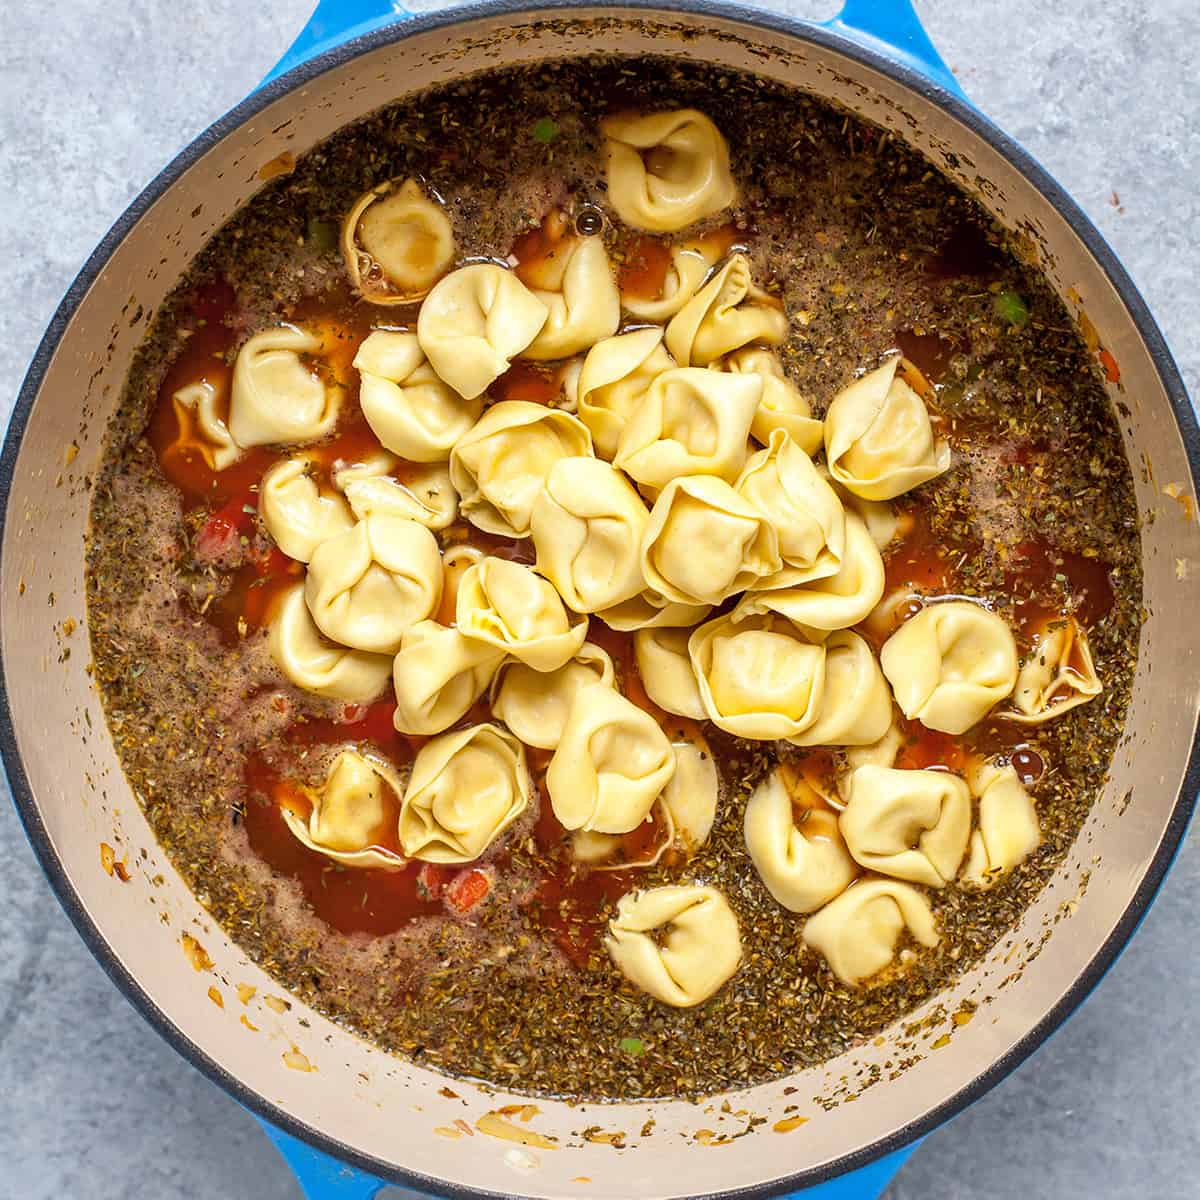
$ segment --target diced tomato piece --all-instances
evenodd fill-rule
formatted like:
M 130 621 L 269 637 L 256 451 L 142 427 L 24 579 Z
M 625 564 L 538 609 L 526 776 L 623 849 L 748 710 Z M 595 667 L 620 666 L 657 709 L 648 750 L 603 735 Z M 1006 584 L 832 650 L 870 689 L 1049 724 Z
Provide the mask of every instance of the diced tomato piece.
M 217 564 L 227 563 L 234 558 L 240 547 L 240 533 L 236 527 L 219 512 L 211 515 L 205 522 L 197 534 L 194 549 L 196 558 L 203 562 Z
M 208 516 L 197 535 L 195 543 L 195 555 L 200 561 L 227 566 L 237 565 L 241 558 L 240 538 L 252 532 L 253 513 L 245 511 L 251 507 L 249 493 L 235 497 Z
M 431 863 L 423 863 L 417 874 L 417 885 L 418 891 L 424 898 L 435 900 L 440 898 L 446 886 L 450 873 L 448 869 Z
M 491 881 L 486 872 L 476 867 L 460 872 L 446 887 L 445 900 L 452 910 L 463 915 L 485 898 L 491 889 Z
M 1118 363 L 1114 356 L 1106 349 L 1101 349 L 1098 353 L 1099 360 L 1104 370 L 1107 380 L 1115 383 L 1120 381 L 1121 375 Z

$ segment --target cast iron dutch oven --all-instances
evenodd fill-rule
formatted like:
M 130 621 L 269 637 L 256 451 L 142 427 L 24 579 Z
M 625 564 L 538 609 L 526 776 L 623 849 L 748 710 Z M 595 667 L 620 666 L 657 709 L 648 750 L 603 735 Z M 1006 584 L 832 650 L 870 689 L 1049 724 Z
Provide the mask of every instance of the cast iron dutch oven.
M 1035 162 L 968 103 L 924 34 L 907 0 L 849 0 L 839 18 L 819 26 L 716 3 L 487 4 L 409 20 L 386 0 L 325 0 L 268 83 L 184 150 L 130 207 L 89 260 L 56 314 L 25 380 L 0 463 L 4 505 L 0 602 L 3 758 L 26 831 L 61 902 L 100 962 L 139 1010 L 181 1053 L 263 1119 L 313 1197 L 367 1198 L 386 1180 L 434 1194 L 597 1197 L 767 1196 L 805 1189 L 821 1197 L 876 1196 L 914 1143 L 1010 1072 L 1071 1012 L 1110 965 L 1144 914 L 1181 841 L 1195 795 L 1200 633 L 1190 577 L 1200 577 L 1200 539 L 1191 504 L 1198 461 L 1197 427 L 1176 367 L 1138 292 L 1088 219 Z M 451 1141 L 433 1131 L 521 1099 L 458 1087 L 466 1102 L 441 1094 L 446 1079 L 370 1047 L 297 1002 L 282 1016 L 266 1012 L 256 1037 L 206 996 L 213 979 L 273 986 L 208 917 L 158 847 L 120 770 L 81 652 L 62 661 L 57 639 L 64 617 L 84 618 L 83 547 L 91 480 L 126 369 L 152 314 L 211 234 L 262 186 L 260 168 L 287 152 L 298 156 L 335 130 L 404 94 L 481 68 L 596 53 L 677 55 L 750 71 L 830 99 L 892 130 L 976 195 L 1029 249 L 1073 311 L 1085 311 L 1120 373 L 1110 388 L 1134 474 L 1143 527 L 1146 621 L 1125 740 L 1075 849 L 1014 933 L 938 1001 L 945 1014 L 988 997 L 979 1017 L 892 1079 L 893 1039 L 728 1098 L 732 1109 L 768 1119 L 720 1150 L 689 1136 L 715 1119 L 690 1102 L 574 1106 L 541 1100 L 531 1126 L 560 1148 L 536 1148 L 477 1134 Z M 810 1102 L 878 1069 L 882 1082 L 827 1112 Z M 99 842 L 127 849 L 134 876 L 126 885 L 100 870 Z M 811 1119 L 799 1133 L 772 1130 L 794 1096 Z M 203 945 L 213 967 L 199 974 L 179 948 L 185 931 Z M 579 1137 L 589 1125 L 627 1132 L 624 1151 Z M 295 1046 L 318 1070 L 290 1071 L 282 1060 Z M 931 1021 L 928 1045 L 946 1033 L 946 1021 Z

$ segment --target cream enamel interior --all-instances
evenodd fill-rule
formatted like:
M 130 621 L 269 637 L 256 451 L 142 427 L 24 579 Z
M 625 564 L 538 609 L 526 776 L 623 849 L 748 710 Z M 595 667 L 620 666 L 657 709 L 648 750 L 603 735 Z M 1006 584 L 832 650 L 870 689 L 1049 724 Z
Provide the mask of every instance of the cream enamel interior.
M 759 1185 L 854 1154 L 951 1098 L 1036 1026 L 1099 951 L 1141 883 L 1166 830 L 1186 766 L 1200 699 L 1200 628 L 1185 603 L 1200 565 L 1200 538 L 1190 507 L 1169 493 L 1192 488 L 1183 444 L 1157 372 L 1133 321 L 1106 276 L 1048 201 L 987 143 L 926 99 L 868 67 L 808 41 L 709 15 L 596 8 L 549 15 L 495 13 L 409 34 L 298 86 L 219 140 L 152 204 L 118 247 L 78 307 L 46 372 L 20 448 L 8 503 L 0 597 L 4 662 L 17 742 L 48 838 L 80 902 L 120 963 L 195 1046 L 268 1103 L 366 1157 L 452 1185 L 537 1196 L 674 1197 Z M 525 1128 L 558 1139 L 559 1150 L 532 1148 L 478 1133 L 452 1141 L 434 1131 L 522 1099 L 454 1083 L 461 1100 L 439 1094 L 447 1079 L 377 1051 L 298 1003 L 280 1015 L 262 1001 L 281 992 L 208 917 L 157 846 L 118 765 L 89 676 L 81 557 L 89 497 L 107 419 L 148 319 L 209 235 L 262 185 L 262 169 L 283 154 L 299 155 L 337 128 L 411 90 L 490 66 L 597 51 L 678 55 L 745 68 L 823 94 L 888 127 L 956 176 L 1024 239 L 1064 296 L 1072 288 L 1122 370 L 1123 388 L 1113 389 L 1143 511 L 1147 622 L 1128 730 L 1107 787 L 1067 862 L 1019 927 L 975 970 L 915 1017 L 942 1014 L 914 1039 L 894 1029 L 886 1040 L 781 1082 L 713 1101 L 577 1106 L 545 1101 Z M 721 1137 L 742 1132 L 753 1115 L 767 1122 L 719 1153 L 693 1136 L 704 1128 Z M 580 1131 L 593 1126 L 624 1132 L 629 1149 L 586 1141 Z M 101 869 L 101 841 L 130 865 L 128 884 Z M 197 972 L 180 945 L 184 933 L 200 942 L 214 966 Z M 967 1000 L 981 1005 L 972 1022 L 958 1028 L 949 1018 Z M 316 1071 L 290 1070 L 284 1058 L 295 1047 Z M 853 1105 L 822 1106 L 877 1080 Z M 792 1114 L 812 1119 L 785 1134 L 774 1123 Z M 239 982 L 258 988 L 247 1007 L 237 1001 Z M 920 1059 L 893 1079 L 899 1059 Z

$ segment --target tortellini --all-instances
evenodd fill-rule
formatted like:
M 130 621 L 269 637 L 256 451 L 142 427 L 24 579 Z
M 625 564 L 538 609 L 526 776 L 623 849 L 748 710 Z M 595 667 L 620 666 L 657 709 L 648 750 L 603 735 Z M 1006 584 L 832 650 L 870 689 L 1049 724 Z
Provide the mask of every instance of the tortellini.
M 843 807 L 854 770 L 861 766 L 870 765 L 885 767 L 893 767 L 905 742 L 905 737 L 898 723 L 894 719 L 881 738 L 869 744 L 849 747 L 845 750 L 844 755 L 847 770 L 837 778 L 837 789 L 842 803 L 835 803 L 835 807 Z
M 751 343 L 778 345 L 787 339 L 788 320 L 779 303 L 753 285 L 749 260 L 742 253 L 735 253 L 709 282 L 673 317 L 666 330 L 666 347 L 678 363 L 685 366 L 706 367 L 722 357 Z
M 866 765 L 852 772 L 845 791 L 846 806 L 840 817 L 840 831 L 854 859 L 868 870 L 936 888 L 942 888 L 955 877 L 965 853 L 971 829 L 970 792 L 964 780 L 946 771 L 897 769 Z
M 592 869 L 600 872 L 649 868 L 659 862 L 675 842 L 675 829 L 672 815 L 660 796 L 653 806 L 645 822 L 652 829 L 649 839 L 639 836 L 632 845 L 628 845 L 626 836 L 604 834 L 581 830 L 574 831 L 570 838 L 571 856 L 575 862 L 588 864 Z
M 601 610 L 597 616 L 612 629 L 625 632 L 651 628 L 667 628 L 692 627 L 703 621 L 711 611 L 711 605 L 693 605 L 670 600 L 651 588 L 647 588 L 638 595 L 609 609 Z
M 466 636 L 488 643 L 538 671 L 553 671 L 564 665 L 579 652 L 586 638 L 588 623 L 586 616 L 576 616 L 568 611 L 552 585 L 525 566 L 508 560 L 489 556 L 467 569 L 459 582 L 456 606 L 457 625 Z
M 783 615 L 818 636 L 828 631 L 852 627 L 864 619 L 880 601 L 885 587 L 885 570 L 879 550 L 863 522 L 853 513 L 845 513 L 845 540 L 841 563 L 837 573 L 797 585 L 748 593 L 739 603 L 734 615 L 740 620 L 757 613 L 774 612 Z
M 562 359 L 587 350 L 616 332 L 620 319 L 620 300 L 617 286 L 603 241 L 600 237 L 575 238 L 560 251 L 561 274 L 554 291 L 535 290 L 533 294 L 548 308 L 548 315 L 542 329 L 524 351 L 524 357 L 534 360 Z
M 601 121 L 606 159 L 608 199 L 622 221 L 633 228 L 655 232 L 674 232 L 732 205 L 738 194 L 730 170 L 728 146 L 711 119 L 692 108 L 644 115 L 619 115 Z
M 603 340 L 592 347 L 585 360 L 577 382 L 577 409 L 579 418 L 590 431 L 597 455 L 611 461 L 617 452 L 621 435 L 632 413 L 639 407 L 646 392 L 657 377 L 676 365 L 662 344 L 663 331 L 659 328 L 644 328 Z
M 1036 810 L 1032 800 L 1013 767 L 1008 765 L 1002 767 L 990 762 L 977 769 L 971 782 L 978 797 L 979 822 L 970 839 L 967 860 L 961 876 L 962 880 L 980 887 L 989 887 L 1025 860 L 1039 846 L 1041 835 Z
M 426 743 L 415 757 L 400 812 L 399 835 L 404 853 L 409 857 L 440 864 L 466 863 L 477 859 L 527 809 L 532 789 L 523 745 L 507 731 L 490 723 L 442 734 Z
M 621 294 L 621 304 L 637 320 L 665 322 L 675 315 L 692 297 L 719 256 L 719 251 L 715 253 L 711 238 L 679 244 L 671 248 L 669 265 L 658 297 L 647 299 Z
M 641 539 L 650 519 L 645 504 L 625 477 L 605 461 L 590 457 L 560 458 L 550 471 L 531 511 L 530 529 L 537 554 L 536 569 L 553 584 L 568 607 L 582 614 L 609 608 L 638 595 L 645 586 L 640 561 Z
M 344 389 L 335 384 L 326 384 L 305 360 L 319 354 L 324 346 L 323 338 L 292 325 L 283 325 L 251 336 L 239 351 L 234 368 L 228 431 L 239 447 L 316 441 L 332 432 L 338 420 Z
M 904 716 L 920 720 L 926 727 L 950 734 L 963 734 L 1012 692 L 1018 676 L 1018 656 L 1012 632 L 1000 617 L 975 603 L 957 600 L 928 605 L 905 623 L 887 641 L 880 652 L 881 665 Z
M 711 887 L 692 884 L 668 886 L 627 894 L 619 901 L 616 915 L 610 922 L 605 945 L 615 965 L 633 984 L 662 1002 L 677 1008 L 693 1007 L 710 997 L 737 972 L 741 959 L 741 939 L 736 917 L 722 893 Z
M 270 468 L 262 478 L 259 493 L 259 512 L 269 533 L 284 554 L 301 562 L 308 562 L 317 546 L 327 539 L 352 527 L 355 522 L 346 503 L 340 496 L 322 494 L 314 475 L 315 461 L 304 456 L 282 460 Z
M 885 364 L 852 383 L 834 398 L 825 416 L 824 435 L 827 458 L 832 477 L 858 496 L 875 501 L 891 499 L 945 472 L 950 467 L 951 455 L 949 444 L 935 438 L 924 402 L 897 373 L 901 359 L 892 356 Z
M 340 485 L 354 515 L 361 520 L 378 513 L 411 519 L 434 531 L 446 529 L 456 521 L 458 513 L 458 496 L 451 483 L 448 467 L 441 463 L 408 467 L 402 481 L 385 473 L 342 480 L 339 472 Z
M 892 697 L 879 665 L 866 641 L 857 634 L 846 629 L 831 634 L 825 642 L 825 677 L 817 718 L 804 732 L 789 739 L 798 746 L 859 746 L 875 744 L 886 735 L 892 723 Z
M 810 643 L 794 625 L 782 618 L 770 615 L 755 617 L 736 625 L 728 614 L 710 621 L 693 632 L 688 647 L 706 715 L 720 728 L 736 736 L 756 740 L 792 739 L 810 727 L 820 715 L 826 675 L 826 651 L 823 645 Z
M 347 750 L 339 754 L 330 769 L 322 787 L 300 789 L 312 807 L 306 820 L 286 805 L 281 813 L 291 833 L 307 847 L 347 867 L 396 869 L 405 865 L 404 859 L 386 845 L 396 841 L 397 819 L 404 785 L 387 763 Z
M 847 510 L 853 512 L 863 521 L 877 546 L 881 551 L 889 545 L 899 532 L 900 520 L 895 508 L 890 502 L 868 500 L 856 495 L 831 477 L 827 464 L 823 463 L 817 468 L 822 476 L 830 481 L 835 493 Z
M 428 362 L 415 334 L 380 330 L 371 333 L 360 346 L 352 363 L 360 372 L 360 406 L 373 432 L 387 449 L 414 463 L 446 462 L 455 443 L 474 426 L 482 411 L 482 399 L 465 399 L 439 377 Z
M 438 281 L 421 305 L 416 332 L 421 347 L 437 375 L 466 399 L 478 398 L 509 366 L 511 359 L 526 349 L 547 322 L 548 308 L 510 271 L 493 263 L 477 263 L 457 269 Z
M 376 305 L 394 305 L 421 299 L 452 264 L 456 252 L 451 225 L 441 206 L 428 196 L 417 180 L 409 178 L 398 185 L 394 179 L 372 189 L 357 201 L 343 223 L 341 234 L 341 250 L 352 283 L 359 294 Z
M 450 456 L 451 480 L 460 497 L 461 512 L 477 527 L 500 536 L 521 537 L 529 536 L 532 509 L 553 466 L 562 458 L 592 455 L 591 439 L 586 426 L 570 414 L 528 401 L 502 401 L 492 406 L 466 435 L 457 442 Z
M 393 677 L 396 705 L 393 721 L 396 729 L 405 734 L 428 735 L 442 732 L 462 718 L 487 689 L 504 658 L 504 652 L 487 643 L 467 637 L 458 629 L 444 626 L 433 620 L 423 620 L 405 631 L 393 664 Z
M 671 744 L 655 719 L 604 683 L 596 682 L 577 689 L 572 700 L 562 734 L 544 777 L 554 814 L 565 829 L 617 834 L 630 832 L 646 819 L 654 803 L 676 771 L 676 759 Z
M 921 892 L 908 884 L 886 879 L 859 880 L 807 921 L 803 933 L 805 943 L 824 956 L 835 976 L 848 986 L 856 986 L 891 964 L 901 934 L 906 930 L 918 944 L 932 949 L 940 939 L 929 902 Z
M 1040 724 L 1089 701 L 1101 693 L 1103 689 L 1094 665 L 1086 634 L 1072 616 L 1051 623 L 1041 631 L 1026 661 L 1020 668 L 1012 698 L 1014 710 L 1003 713 L 1008 719 L 1027 724 Z
M 663 711 L 703 721 L 707 716 L 688 652 L 688 642 L 692 631 L 687 628 L 646 628 L 636 631 L 634 638 L 635 654 L 639 675 L 649 698 Z
M 757 582 L 754 586 L 770 589 L 804 583 L 834 575 L 840 569 L 846 542 L 844 511 L 840 501 L 809 458 L 784 430 L 773 431 L 767 447 L 750 458 L 735 484 L 735 490 L 768 518 L 778 535 L 778 546 L 783 565 L 781 571 Z
M 598 646 L 585 642 L 576 655 L 561 667 L 549 672 L 537 671 L 518 661 L 510 661 L 501 668 L 492 685 L 491 710 L 524 744 L 552 751 L 560 742 L 571 705 L 577 692 L 587 685 L 599 682 L 610 687 L 614 686 L 614 666 L 608 653 Z
M 357 522 L 352 528 L 322 542 L 312 554 L 305 584 L 305 597 L 314 622 L 326 636 L 345 645 L 372 653 L 395 654 L 405 631 L 435 612 L 441 597 L 443 578 L 440 554 L 433 534 L 417 522 L 394 516 L 376 515 Z
M 674 368 L 659 374 L 626 420 L 613 463 L 647 488 L 660 489 L 677 477 L 692 475 L 717 476 L 732 484 L 746 462 L 749 429 L 761 396 L 762 383 L 758 376 L 734 375 L 692 368 Z
M 205 378 L 178 389 L 171 397 L 180 434 L 179 445 L 195 445 L 210 468 L 217 472 L 227 469 L 241 456 L 242 450 L 235 442 L 217 408 L 219 389 Z M 186 431 L 193 422 L 199 437 L 188 438 Z
M 288 680 L 302 689 L 317 695 L 350 703 L 367 703 L 377 698 L 385 689 L 392 672 L 391 657 L 333 645 L 323 639 L 309 612 L 304 595 L 304 584 L 298 583 L 280 598 L 269 631 L 269 649 L 273 660 Z
M 706 742 L 701 739 L 695 741 L 680 737 L 672 742 L 676 765 L 675 771 L 660 797 L 672 820 L 674 845 L 689 854 L 695 853 L 706 843 L 715 820 L 720 793 L 720 779 L 714 758 Z
M 821 448 L 823 441 L 823 421 L 813 416 L 809 402 L 788 378 L 776 353 L 761 347 L 749 346 L 729 354 L 718 364 L 722 370 L 759 376 L 763 382 L 763 394 L 751 426 L 751 436 L 764 445 L 770 441 L 772 433 L 782 429 L 810 458 Z
M 781 566 L 776 531 L 765 515 L 722 480 L 711 476 L 690 476 L 674 480 L 663 489 L 652 510 L 641 548 L 641 567 L 646 582 L 660 594 L 679 603 L 691 605 L 718 604 L 726 597 L 778 572 Z
M 860 872 L 839 834 L 836 815 L 820 809 L 806 809 L 798 822 L 782 768 L 776 768 L 758 785 L 745 806 L 744 835 L 747 849 L 761 880 L 773 897 L 789 911 L 806 914 L 817 910 L 845 890 Z

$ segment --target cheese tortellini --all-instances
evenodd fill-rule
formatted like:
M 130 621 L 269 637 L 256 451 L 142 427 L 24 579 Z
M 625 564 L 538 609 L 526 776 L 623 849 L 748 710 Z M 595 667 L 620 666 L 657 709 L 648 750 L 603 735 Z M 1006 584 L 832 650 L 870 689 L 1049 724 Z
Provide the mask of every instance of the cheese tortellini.
M 763 513 L 741 497 L 723 480 L 709 476 L 690 476 L 674 480 L 663 489 L 652 510 L 641 547 L 641 567 L 646 582 L 658 593 L 679 603 L 691 605 L 718 604 L 726 597 L 778 571 L 781 565 L 775 529 Z
M 374 188 L 359 198 L 342 224 L 341 250 L 354 289 L 372 303 L 383 305 L 401 304 L 421 299 L 452 264 L 456 252 L 451 224 L 440 205 L 427 195 L 417 180 L 410 178 L 400 183 L 393 179 Z
M 409 857 L 440 864 L 466 863 L 479 858 L 527 809 L 532 788 L 522 744 L 507 731 L 493 724 L 482 724 L 438 736 L 424 745 L 415 757 L 400 812 L 399 835 L 404 853 Z
M 609 609 L 603 610 L 596 615 L 612 629 L 626 632 L 650 628 L 674 628 L 695 626 L 704 620 L 711 611 L 711 605 L 681 603 L 667 598 L 652 588 L 647 588 L 638 595 Z
M 306 820 L 286 805 L 281 812 L 291 833 L 307 847 L 347 867 L 396 869 L 405 865 L 404 859 L 388 846 L 396 843 L 397 823 L 403 784 L 393 769 L 384 762 L 347 750 L 337 755 L 321 788 L 299 789 L 312 806 Z
M 552 751 L 561 741 L 569 710 L 577 692 L 587 685 L 599 682 L 610 687 L 614 686 L 615 671 L 611 658 L 600 646 L 585 642 L 576 655 L 563 666 L 548 672 L 537 671 L 521 662 L 511 660 L 502 666 L 492 685 L 491 710 L 524 744 Z
M 579 652 L 586 638 L 588 627 L 587 617 L 570 614 L 552 585 L 524 565 L 489 555 L 466 569 L 459 583 L 456 605 L 456 619 L 459 629 L 467 636 L 490 644 L 538 671 L 553 671 L 564 665 Z
M 455 443 L 473 427 L 482 412 L 482 399 L 465 399 L 439 377 L 428 362 L 415 334 L 378 330 L 370 334 L 360 346 L 352 363 L 360 372 L 360 404 L 366 420 L 385 448 L 414 463 L 446 462 Z
M 626 478 L 606 461 L 589 457 L 561 458 L 550 471 L 532 509 L 530 527 L 537 554 L 537 570 L 553 584 L 568 607 L 582 614 L 610 608 L 639 594 L 645 586 L 640 561 L 640 544 L 650 516 L 644 502 Z
M 688 651 L 688 642 L 692 631 L 687 628 L 644 628 L 635 633 L 634 646 L 639 675 L 649 698 L 664 711 L 696 720 L 705 720 L 707 715 Z
M 487 689 L 504 658 L 504 652 L 487 643 L 467 637 L 458 629 L 444 626 L 433 620 L 423 620 L 405 631 L 393 664 L 393 677 L 396 705 L 393 721 L 396 729 L 405 734 L 428 735 L 442 732 L 462 718 Z
M 403 482 L 385 472 L 345 478 L 346 472 L 339 472 L 337 480 L 355 516 L 362 520 L 376 513 L 412 519 L 433 531 L 439 531 L 452 525 L 458 516 L 458 496 L 451 483 L 448 467 L 441 463 L 414 466 L 404 472 Z
M 526 349 L 545 325 L 549 310 L 512 272 L 494 263 L 477 263 L 455 270 L 435 284 L 420 308 L 416 338 L 437 375 L 466 399 L 478 398 L 509 366 L 511 359 Z
M 892 963 L 900 936 L 906 930 L 917 943 L 928 948 L 936 946 L 940 939 L 929 902 L 919 890 L 907 884 L 887 879 L 859 880 L 807 921 L 803 933 L 805 943 L 824 956 L 835 976 L 848 986 L 857 986 Z
M 625 423 L 613 463 L 642 485 L 659 490 L 678 477 L 693 475 L 717 476 L 732 484 L 747 460 L 747 440 L 752 420 L 761 397 L 762 383 L 757 376 L 728 374 L 693 368 L 673 368 L 657 376 Z
M 828 465 L 834 478 L 852 492 L 868 500 L 889 500 L 947 471 L 952 457 L 946 441 L 935 439 L 926 406 L 918 394 L 897 374 L 901 359 L 892 356 L 885 364 L 852 383 L 834 398 L 825 416 L 824 434 Z
M 892 723 L 892 697 L 879 665 L 866 641 L 857 634 L 848 630 L 834 631 L 825 641 L 825 670 L 824 683 L 816 721 L 803 732 L 789 739 L 798 746 L 858 746 L 875 744 L 886 735 Z
M 1012 698 L 1013 710 L 1003 714 L 1007 719 L 1027 724 L 1040 724 L 1095 698 L 1103 689 L 1094 665 L 1086 634 L 1073 617 L 1067 617 L 1053 622 L 1041 631 L 1026 661 L 1020 668 Z
M 742 956 L 740 933 L 734 913 L 722 893 L 712 887 L 690 884 L 661 887 L 627 894 L 619 901 L 616 915 L 610 923 L 605 945 L 615 965 L 633 984 L 667 1005 L 680 1008 L 692 1007 L 711 997 L 738 969 Z
M 630 314 L 639 320 L 661 322 L 669 320 L 690 300 L 720 256 L 710 238 L 672 246 L 669 263 L 658 298 L 645 299 L 622 294 L 621 303 Z
M 676 361 L 685 366 L 706 367 L 722 357 L 751 343 L 778 345 L 785 341 L 788 333 L 788 320 L 779 303 L 753 285 L 749 260 L 743 254 L 735 253 L 712 279 L 672 318 L 665 335 L 666 346 Z
M 646 392 L 657 377 L 676 365 L 662 344 L 663 330 L 655 327 L 640 329 L 603 340 L 592 347 L 585 360 L 576 385 L 578 417 L 591 432 L 596 454 L 611 461 L 616 455 L 622 433 L 632 413 L 639 407 Z
M 738 193 L 730 171 L 728 144 L 710 118 L 692 108 L 642 115 L 616 115 L 601 121 L 606 159 L 608 199 L 622 221 L 633 228 L 655 232 L 674 232 L 734 204 Z
M 778 535 L 778 546 L 783 565 L 779 572 L 757 582 L 754 586 L 767 589 L 785 587 L 835 575 L 841 567 L 846 539 L 844 511 L 840 501 L 809 458 L 784 430 L 773 431 L 766 448 L 751 456 L 735 485 L 735 490 L 768 518 Z
M 500 536 L 521 537 L 529 536 L 532 509 L 552 468 L 562 458 L 592 455 L 592 443 L 587 427 L 571 414 L 528 401 L 502 401 L 492 406 L 466 435 L 457 442 L 450 456 L 451 480 L 460 497 L 461 512 L 477 527 Z
M 838 832 L 837 816 L 822 809 L 806 809 L 798 822 L 783 768 L 775 768 L 755 790 L 746 805 L 744 817 L 744 839 L 752 861 L 767 890 L 784 907 L 793 912 L 810 914 L 844 891 L 860 872 Z
M 375 515 L 357 522 L 352 528 L 322 542 L 312 554 L 305 584 L 305 597 L 314 622 L 326 636 L 349 647 L 374 653 L 395 654 L 405 631 L 435 612 L 441 597 L 443 578 L 441 559 L 433 533 L 417 522 L 388 515 Z
M 840 817 L 840 830 L 854 859 L 866 868 L 890 876 L 940 889 L 954 879 L 964 856 L 971 830 L 970 792 L 964 780 L 946 771 L 897 769 L 866 765 L 852 772 L 845 791 L 846 806 Z
M 885 587 L 885 570 L 880 552 L 864 523 L 853 513 L 845 513 L 845 539 L 840 567 L 834 574 L 814 577 L 811 581 L 775 589 L 749 592 L 738 605 L 734 613 L 738 620 L 762 612 L 776 612 L 819 636 L 830 630 L 848 628 L 863 620 L 880 601 Z
M 323 338 L 294 325 L 283 325 L 251 336 L 239 351 L 234 367 L 228 430 L 237 446 L 245 448 L 262 445 L 289 444 L 316 441 L 332 432 L 338 419 L 344 390 L 340 385 L 325 383 L 306 361 L 318 356 L 324 347 Z
M 1025 860 L 1040 845 L 1041 835 L 1037 814 L 1032 800 L 1012 765 L 999 766 L 993 762 L 986 762 L 973 773 L 971 785 L 978 798 L 979 827 L 971 835 L 966 863 L 960 876 L 963 881 L 984 888 L 989 887 Z
M 234 441 L 225 421 L 218 412 L 219 389 L 205 378 L 177 390 L 171 398 L 180 435 L 178 444 L 196 446 L 210 469 L 220 472 L 231 466 L 242 455 L 242 448 Z M 193 425 L 198 436 L 189 438 L 187 432 Z
M 296 560 L 307 563 L 318 545 L 329 538 L 351 528 L 355 522 L 346 503 L 340 496 L 322 494 L 314 473 L 316 461 L 300 455 L 277 463 L 263 475 L 259 492 L 259 512 L 268 531 L 283 553 Z
M 671 818 L 673 829 L 673 844 L 688 854 L 693 854 L 706 844 L 715 820 L 720 794 L 720 776 L 711 751 L 704 739 L 691 740 L 681 737 L 671 742 L 676 764 L 675 772 L 660 797 Z
M 963 734 L 1012 692 L 1018 676 L 1018 656 L 1012 632 L 999 616 L 970 601 L 955 600 L 928 605 L 905 623 L 887 640 L 880 654 L 881 664 L 904 716 L 920 720 L 926 727 L 950 734 Z
M 620 319 L 620 300 L 617 286 L 603 241 L 600 237 L 575 238 L 561 248 L 555 260 L 560 264 L 554 290 L 534 290 L 533 295 L 548 308 L 548 316 L 541 330 L 524 351 L 524 357 L 534 360 L 562 359 L 587 350 L 616 332 Z
M 707 717 L 720 728 L 736 736 L 756 740 L 793 738 L 807 730 L 820 716 L 826 673 L 826 651 L 823 645 L 810 643 L 794 625 L 782 618 L 771 615 L 755 617 L 736 625 L 729 615 L 718 617 L 695 630 L 689 640 L 689 652 Z
M 615 834 L 631 832 L 645 819 L 676 771 L 676 758 L 670 742 L 655 719 L 605 683 L 595 682 L 580 688 L 574 693 L 560 740 L 544 777 L 555 816 L 566 829 Z
M 759 376 L 763 382 L 763 394 L 751 426 L 751 436 L 763 445 L 769 444 L 772 433 L 781 429 L 810 457 L 817 453 L 823 443 L 823 421 L 812 416 L 811 405 L 787 376 L 777 354 L 770 350 L 756 346 L 747 346 L 728 355 L 717 364 L 722 370 Z
M 323 639 L 306 606 L 303 583 L 297 583 L 280 598 L 269 630 L 269 649 L 273 660 L 288 680 L 299 688 L 317 695 L 350 703 L 367 703 L 377 698 L 385 689 L 392 670 L 391 659 L 386 655 L 369 653 L 331 644 Z

